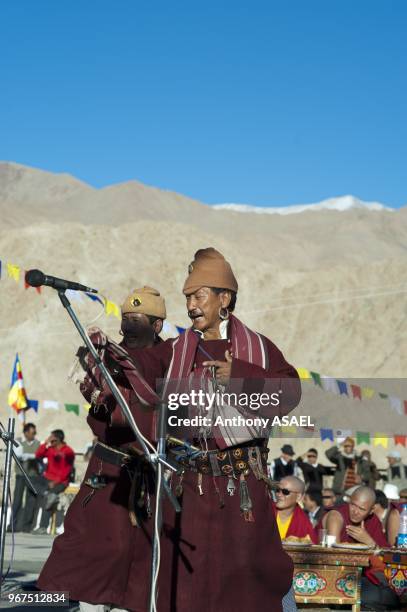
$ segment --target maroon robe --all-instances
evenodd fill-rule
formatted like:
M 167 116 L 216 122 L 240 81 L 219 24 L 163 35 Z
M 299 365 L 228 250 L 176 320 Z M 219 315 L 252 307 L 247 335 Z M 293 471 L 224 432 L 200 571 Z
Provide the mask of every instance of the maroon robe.
M 166 498 L 163 505 L 163 533 L 161 539 L 161 561 L 158 606 L 159 612 L 234 612 L 239 609 L 253 610 L 265 605 L 274 612 L 282 612 L 281 599 L 291 586 L 293 567 L 290 557 L 283 551 L 269 496 L 264 483 L 250 474 L 247 478 L 255 522 L 245 522 L 241 515 L 238 489 L 232 498 L 226 494 L 227 478 L 218 477 L 216 483 L 226 505 L 220 509 L 219 494 L 215 489 L 215 479 L 207 475 L 202 476 L 203 495 L 199 495 L 196 473 L 186 471 L 183 480 L 182 513 L 177 515 Z M 44 590 L 69 590 L 71 598 L 92 603 L 112 604 L 138 612 L 147 612 L 150 574 L 152 519 L 139 528 L 131 527 L 127 509 L 129 478 L 124 470 L 101 461 L 93 454 L 85 477 L 101 468 L 112 479 L 105 489 L 96 492 L 88 504 L 82 507 L 82 503 L 90 489 L 83 483 L 67 514 L 64 533 L 55 539 L 51 554 L 38 580 L 38 586 Z M 298 379 L 297 374 L 271 342 L 267 341 L 269 364 L 268 370 L 237 359 L 232 363 L 232 378 L 246 378 L 250 388 L 261 392 L 263 378 L 270 377 L 290 377 Z M 111 445 L 122 446 L 132 439 L 132 433 L 123 421 L 119 408 L 115 406 L 111 425 L 101 412 L 89 416 L 88 421 L 96 435 Z M 132 353 L 140 370 L 151 385 L 165 374 L 171 354 L 171 344 L 164 343 L 155 348 Z M 143 432 L 148 435 L 151 428 L 151 414 L 135 402 L 131 408 Z M 202 341 L 206 351 L 215 359 L 223 360 L 228 340 Z M 300 395 L 300 383 L 285 407 L 279 407 L 275 413 L 287 412 L 298 403 Z M 209 359 L 198 350 L 196 356 L 196 366 Z
M 381 522 L 375 514 L 370 514 L 364 521 L 364 527 L 367 532 L 379 547 L 390 547 L 383 532 Z M 348 542 L 353 543 L 357 541 L 346 533 L 346 526 L 352 524 L 350 519 L 349 508 L 349 504 L 344 504 L 333 509 L 340 513 L 343 518 L 343 524 L 340 536 L 340 542 Z
M 289 526 L 286 535 L 286 539 L 290 536 L 294 536 L 299 538 L 303 538 L 308 535 L 311 539 L 312 543 L 317 544 L 318 540 L 315 530 L 312 525 L 307 515 L 301 507 L 297 504 L 294 509 L 294 512 Z M 275 516 L 278 510 L 277 507 L 273 505 Z

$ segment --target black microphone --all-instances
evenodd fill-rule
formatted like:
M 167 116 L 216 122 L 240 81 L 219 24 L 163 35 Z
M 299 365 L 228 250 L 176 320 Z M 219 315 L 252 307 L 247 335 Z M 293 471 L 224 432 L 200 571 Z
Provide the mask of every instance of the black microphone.
M 39 270 L 34 269 L 26 272 L 25 280 L 28 285 L 35 287 L 46 285 L 58 290 L 66 290 L 68 289 L 76 291 L 81 291 L 91 293 L 98 293 L 98 290 L 91 288 L 85 286 L 76 282 L 66 280 L 45 274 Z

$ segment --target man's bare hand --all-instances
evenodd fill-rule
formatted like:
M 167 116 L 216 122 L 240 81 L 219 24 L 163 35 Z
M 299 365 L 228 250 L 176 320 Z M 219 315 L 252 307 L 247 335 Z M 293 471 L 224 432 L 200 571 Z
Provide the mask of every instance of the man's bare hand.
M 203 362 L 203 367 L 216 367 L 216 379 L 218 383 L 226 386 L 229 383 L 231 374 L 232 366 L 232 357 L 228 350 L 226 350 L 225 355 L 226 361 L 215 360 L 211 361 L 207 361 Z
M 375 547 L 375 543 L 364 527 L 364 523 L 362 522 L 361 526 L 349 525 L 346 526 L 346 531 L 348 535 L 358 542 L 371 546 Z

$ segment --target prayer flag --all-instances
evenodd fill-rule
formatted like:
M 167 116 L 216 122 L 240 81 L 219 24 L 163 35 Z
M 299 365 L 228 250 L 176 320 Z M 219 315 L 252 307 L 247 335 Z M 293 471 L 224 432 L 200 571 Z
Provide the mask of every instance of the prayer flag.
M 389 399 L 391 407 L 400 415 L 402 415 L 402 403 L 401 399 L 393 396 L 390 396 Z
M 77 404 L 65 404 L 65 410 L 68 412 L 74 412 L 78 417 L 79 415 L 79 405 Z
M 405 447 L 406 445 L 406 436 L 404 435 L 395 435 L 394 438 L 395 445 L 399 444 Z
M 361 391 L 362 393 L 362 398 L 365 399 L 371 399 L 373 396 L 375 392 L 374 393 L 374 389 L 366 387 L 363 387 Z
M 177 326 L 175 326 L 179 334 L 180 335 L 185 332 L 186 328 L 181 327 L 176 325 Z
M 361 388 L 360 386 L 351 384 L 351 387 L 353 398 L 357 398 L 360 400 L 362 399 L 361 392 Z
M 58 410 L 59 408 L 59 401 L 45 400 L 43 402 L 43 408 L 46 409 Z
M 373 440 L 374 446 L 380 446 L 380 445 L 387 449 L 388 446 L 388 437 L 383 434 L 379 433 L 376 433 Z
M 27 409 L 31 408 L 36 412 L 38 413 L 38 408 L 39 404 L 38 400 L 32 400 L 28 399 L 28 404 Z
M 119 320 L 121 317 L 120 312 L 120 308 L 115 303 L 110 301 L 111 300 L 106 299 L 105 304 L 105 311 L 108 316 L 112 314 L 118 318 Z
M 315 384 L 316 385 L 320 386 L 322 389 L 321 379 L 320 374 L 315 372 L 313 372 L 311 371 L 310 373 L 313 380 Z
M 407 400 L 404 400 L 404 412 L 407 416 Z
M 96 295 L 91 293 L 87 293 L 87 291 L 85 294 L 90 300 L 95 301 L 99 303 L 104 306 L 104 303 L 102 299 Z
M 338 394 L 338 389 L 337 384 L 335 379 L 331 377 L 327 377 L 323 376 L 322 378 L 321 376 L 322 387 L 323 387 L 325 391 L 327 391 L 331 392 L 335 394 Z
M 370 434 L 366 432 L 356 432 L 357 442 L 357 444 L 360 444 L 365 443 L 370 444 Z
M 25 409 L 28 405 L 27 398 L 23 377 L 21 365 L 18 354 L 16 354 L 12 375 L 10 387 L 8 395 L 8 402 L 9 406 L 18 411 Z
M 17 282 L 19 281 L 20 277 L 20 267 L 16 265 L 9 263 L 7 263 L 7 272 L 9 277 L 12 278 Z
M 334 441 L 333 430 L 331 429 L 320 429 L 320 435 L 321 441 L 328 440 Z
M 387 399 L 388 397 L 388 395 L 384 393 L 380 393 L 379 391 L 379 397 L 383 399 Z
M 340 395 L 344 394 L 348 396 L 348 394 L 347 383 L 344 381 L 337 380 L 338 390 L 339 388 Z

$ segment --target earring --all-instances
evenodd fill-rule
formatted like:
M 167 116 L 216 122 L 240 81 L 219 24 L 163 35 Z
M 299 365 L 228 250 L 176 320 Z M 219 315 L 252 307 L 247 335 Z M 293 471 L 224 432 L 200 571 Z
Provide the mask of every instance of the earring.
M 222 320 L 227 320 L 229 317 L 229 312 L 227 308 L 222 308 L 222 306 L 219 310 L 219 318 Z

